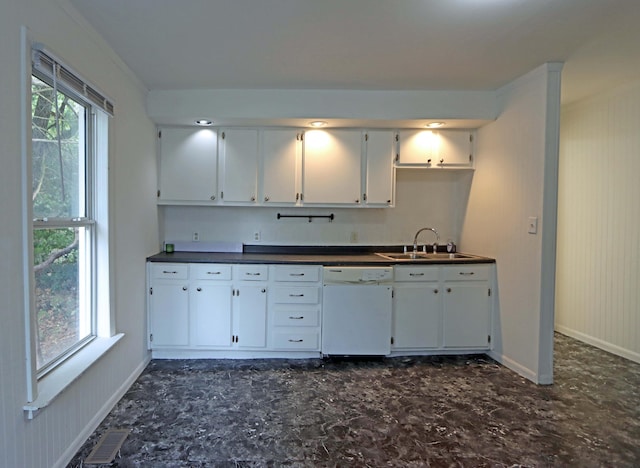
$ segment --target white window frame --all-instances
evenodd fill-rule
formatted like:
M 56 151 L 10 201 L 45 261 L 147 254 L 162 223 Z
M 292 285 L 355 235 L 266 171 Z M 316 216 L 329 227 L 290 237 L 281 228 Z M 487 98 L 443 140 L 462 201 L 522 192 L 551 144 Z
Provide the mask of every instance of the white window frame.
M 109 200 L 109 174 L 108 167 L 110 120 L 113 110 L 113 102 L 106 97 L 96 105 L 95 96 L 104 96 L 55 55 L 33 40 L 29 31 L 23 27 L 21 33 L 22 62 L 21 67 L 22 85 L 21 136 L 23 204 L 22 209 L 24 290 L 27 384 L 26 403 L 23 407 L 28 419 L 32 419 L 61 393 L 72 384 L 94 363 L 120 340 L 124 335 L 115 333 L 115 319 L 113 307 L 112 274 L 110 269 Z M 88 223 L 94 231 L 92 271 L 94 285 L 93 296 L 93 308 L 95 315 L 93 322 L 95 339 L 87 340 L 84 346 L 60 362 L 45 374 L 38 377 L 36 366 L 36 328 L 33 259 L 33 231 L 34 227 L 31 194 L 32 179 L 31 116 L 31 78 L 33 74 L 32 59 L 32 50 L 39 50 L 63 66 L 64 70 L 85 87 L 75 88 L 87 92 L 84 99 L 80 93 L 73 93 L 94 107 L 92 122 L 92 158 L 93 196 L 87 200 L 93 204 L 93 220 Z M 50 221 L 48 226 L 53 227 Z

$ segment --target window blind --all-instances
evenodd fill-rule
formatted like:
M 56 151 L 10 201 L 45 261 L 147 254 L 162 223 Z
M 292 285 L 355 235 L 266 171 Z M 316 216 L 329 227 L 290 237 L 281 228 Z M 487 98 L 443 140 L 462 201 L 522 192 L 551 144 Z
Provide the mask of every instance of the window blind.
M 32 51 L 32 67 L 36 70 L 55 80 L 87 101 L 103 110 L 103 111 L 112 116 L 114 115 L 114 103 L 109 99 L 94 86 L 85 80 L 55 57 L 40 44 L 34 44 Z

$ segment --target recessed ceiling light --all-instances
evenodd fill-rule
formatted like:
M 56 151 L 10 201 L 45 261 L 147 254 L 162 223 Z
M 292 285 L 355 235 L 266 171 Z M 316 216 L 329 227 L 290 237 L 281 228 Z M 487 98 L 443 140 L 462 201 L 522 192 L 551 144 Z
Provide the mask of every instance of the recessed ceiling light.
M 327 123 L 326 121 L 313 121 L 309 124 L 313 127 L 322 127 L 328 124 Z
M 436 128 L 440 127 L 444 125 L 444 122 L 431 122 L 427 124 L 426 123 L 425 127 L 430 128 Z
M 211 120 L 205 119 L 199 119 L 195 121 L 196 124 L 200 126 L 211 126 L 213 122 Z

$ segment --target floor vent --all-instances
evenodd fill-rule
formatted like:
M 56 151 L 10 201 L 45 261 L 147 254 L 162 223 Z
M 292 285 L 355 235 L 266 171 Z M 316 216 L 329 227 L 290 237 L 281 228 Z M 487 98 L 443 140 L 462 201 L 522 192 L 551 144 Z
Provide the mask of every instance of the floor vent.
M 109 429 L 100 439 L 97 444 L 86 459 L 84 461 L 85 464 L 100 464 L 111 463 L 114 459 L 128 435 L 130 431 L 127 429 Z

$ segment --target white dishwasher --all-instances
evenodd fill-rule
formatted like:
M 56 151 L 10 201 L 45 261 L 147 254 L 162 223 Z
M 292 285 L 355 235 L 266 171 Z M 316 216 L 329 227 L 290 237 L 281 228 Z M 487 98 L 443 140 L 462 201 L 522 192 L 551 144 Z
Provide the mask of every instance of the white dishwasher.
M 322 354 L 327 355 L 390 355 L 392 311 L 392 291 L 393 267 L 323 267 Z

